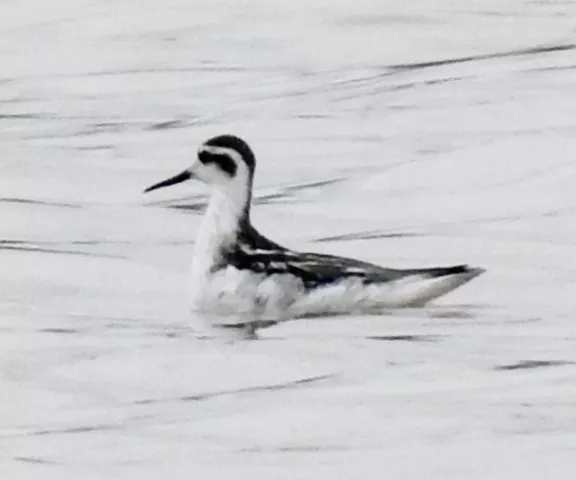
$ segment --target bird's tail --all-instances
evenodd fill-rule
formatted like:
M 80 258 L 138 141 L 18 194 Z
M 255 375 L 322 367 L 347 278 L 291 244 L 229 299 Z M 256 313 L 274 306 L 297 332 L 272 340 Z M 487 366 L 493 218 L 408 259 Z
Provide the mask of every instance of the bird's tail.
M 471 267 L 467 265 L 457 265 L 458 266 L 424 268 L 405 270 L 406 273 L 416 275 L 421 275 L 430 278 L 434 278 L 455 275 L 459 275 L 469 277 L 469 281 L 485 271 L 484 269 L 476 267 Z
M 418 295 L 416 295 L 413 302 L 406 306 L 416 307 L 425 305 L 429 301 L 439 297 L 463 285 L 485 272 L 485 269 L 477 267 L 471 267 L 467 265 L 456 265 L 458 266 L 438 267 L 404 270 L 409 275 L 419 276 L 424 279 L 429 279 L 430 283 L 425 287 L 422 288 Z

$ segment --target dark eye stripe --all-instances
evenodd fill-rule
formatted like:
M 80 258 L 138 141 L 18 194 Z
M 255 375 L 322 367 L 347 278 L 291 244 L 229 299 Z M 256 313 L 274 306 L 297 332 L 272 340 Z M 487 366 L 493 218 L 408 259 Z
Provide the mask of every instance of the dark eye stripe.
M 220 169 L 231 177 L 235 176 L 237 170 L 237 166 L 234 160 L 224 154 L 215 154 L 204 151 L 199 152 L 199 161 L 206 165 L 212 163 L 218 166 Z

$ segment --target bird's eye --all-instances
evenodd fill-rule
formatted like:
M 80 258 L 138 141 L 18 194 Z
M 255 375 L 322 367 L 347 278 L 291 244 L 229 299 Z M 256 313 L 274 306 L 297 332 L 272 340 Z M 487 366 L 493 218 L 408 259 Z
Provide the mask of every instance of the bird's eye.
M 224 154 L 216 154 L 205 151 L 201 151 L 198 155 L 199 161 L 205 165 L 214 164 L 221 170 L 229 176 L 231 177 L 235 176 L 237 170 L 237 166 L 234 160 L 228 156 Z

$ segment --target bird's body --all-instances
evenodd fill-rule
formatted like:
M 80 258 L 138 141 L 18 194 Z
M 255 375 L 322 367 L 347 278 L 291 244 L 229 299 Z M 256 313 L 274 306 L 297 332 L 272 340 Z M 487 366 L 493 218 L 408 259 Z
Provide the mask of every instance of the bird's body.
M 327 314 L 364 313 L 382 309 L 424 305 L 429 301 L 451 291 L 482 273 L 483 269 L 460 266 L 400 270 L 386 268 L 354 259 L 314 253 L 293 252 L 261 235 L 250 222 L 250 209 L 255 159 L 250 147 L 238 137 L 225 135 L 208 140 L 199 150 L 199 162 L 175 177 L 150 187 L 147 191 L 177 183 L 194 177 L 212 185 L 213 191 L 196 241 L 191 272 L 191 305 L 193 310 L 213 325 L 240 325 L 267 326 L 286 319 Z

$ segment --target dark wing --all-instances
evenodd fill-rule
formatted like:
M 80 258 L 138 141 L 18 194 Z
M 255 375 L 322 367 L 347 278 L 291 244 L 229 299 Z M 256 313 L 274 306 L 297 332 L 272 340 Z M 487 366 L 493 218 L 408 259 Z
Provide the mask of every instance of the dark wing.
M 248 217 L 241 220 L 240 228 L 237 240 L 243 250 L 266 250 L 286 252 L 287 249 L 262 235 L 250 224 Z
M 329 284 L 347 278 L 356 278 L 360 280 L 365 284 L 378 283 L 384 283 L 400 278 L 404 275 L 401 270 L 390 269 L 382 267 L 369 263 L 349 258 L 313 253 L 293 253 L 291 258 L 287 258 L 287 264 L 302 276 L 306 277 L 305 284 L 306 288 L 312 288 Z
M 226 256 L 226 263 L 241 270 L 248 269 L 258 273 L 273 274 L 291 274 L 301 279 L 307 289 L 314 288 L 332 283 L 347 278 L 357 278 L 366 284 L 378 282 L 387 282 L 405 276 L 401 270 L 387 269 L 368 263 L 352 259 L 321 254 L 293 252 L 286 250 L 267 250 L 259 249 L 252 251 L 240 247 Z
M 300 278 L 304 284 L 305 288 L 310 289 L 333 283 L 346 278 L 358 278 L 365 284 L 384 283 L 414 275 L 419 275 L 430 278 L 467 273 L 471 271 L 467 265 L 404 270 L 387 268 L 350 258 L 314 253 L 293 252 L 269 240 L 254 229 L 251 225 L 247 225 L 239 237 L 239 241 L 234 250 L 223 253 L 225 264 L 232 265 L 240 270 L 248 269 L 258 273 L 275 274 L 288 273 Z

